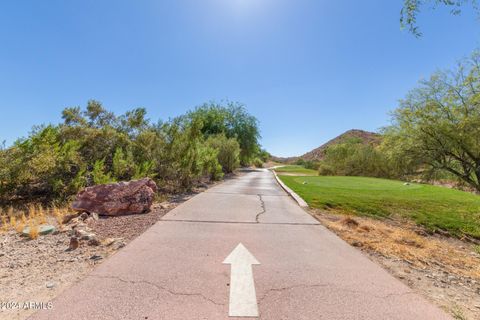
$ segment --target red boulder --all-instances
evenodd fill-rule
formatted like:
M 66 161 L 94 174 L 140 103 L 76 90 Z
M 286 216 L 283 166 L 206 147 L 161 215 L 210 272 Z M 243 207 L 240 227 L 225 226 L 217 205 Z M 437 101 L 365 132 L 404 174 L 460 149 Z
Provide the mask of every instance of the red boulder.
M 71 207 L 77 211 L 95 212 L 101 215 L 112 216 L 131 214 L 141 214 L 149 211 L 152 205 L 157 188 L 155 182 L 149 178 L 144 179 L 108 184 L 98 185 L 86 188 L 77 194 L 76 198 Z

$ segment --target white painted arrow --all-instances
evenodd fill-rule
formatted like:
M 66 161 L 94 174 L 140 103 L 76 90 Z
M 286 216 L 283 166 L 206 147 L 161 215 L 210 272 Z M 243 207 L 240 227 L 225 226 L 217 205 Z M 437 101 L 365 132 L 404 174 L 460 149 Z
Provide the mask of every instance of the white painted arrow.
M 261 265 L 252 254 L 240 243 L 235 248 L 222 263 L 231 265 L 230 295 L 229 308 L 229 317 L 259 317 L 256 295 L 253 274 L 252 265 Z

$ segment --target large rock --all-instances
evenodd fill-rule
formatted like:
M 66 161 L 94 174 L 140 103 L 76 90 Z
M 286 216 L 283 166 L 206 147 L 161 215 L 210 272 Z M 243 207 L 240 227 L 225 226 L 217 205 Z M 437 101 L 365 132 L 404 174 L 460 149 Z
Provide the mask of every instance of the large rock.
M 138 214 L 148 212 L 152 205 L 157 188 L 155 182 L 149 178 L 144 179 L 110 184 L 98 185 L 86 188 L 77 195 L 75 200 L 72 205 L 72 208 L 77 211 L 95 212 L 101 215 L 114 216 L 129 214 Z

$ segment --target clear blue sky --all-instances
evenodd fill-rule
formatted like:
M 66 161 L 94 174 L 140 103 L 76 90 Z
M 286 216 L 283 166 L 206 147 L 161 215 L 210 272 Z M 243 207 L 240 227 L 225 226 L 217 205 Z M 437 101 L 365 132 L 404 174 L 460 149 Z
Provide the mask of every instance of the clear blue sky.
M 389 123 L 388 113 L 416 82 L 439 68 L 447 68 L 479 46 L 480 24 L 471 11 L 464 12 L 461 17 L 450 16 L 447 10 L 426 11 L 418 19 L 424 35 L 420 40 L 399 29 L 399 14 L 403 0 L 153 0 L 149 1 L 63 0 L 6 0 L 0 2 L 0 138 L 10 144 L 18 137 L 25 136 L 34 124 L 59 122 L 61 109 L 68 106 L 85 106 L 88 99 L 98 99 L 109 109 L 121 114 L 132 107 L 146 107 L 153 121 L 178 115 L 206 101 L 228 99 L 245 103 L 249 111 L 261 121 L 262 145 L 273 154 L 284 156 L 302 154 L 352 127 L 373 131 Z

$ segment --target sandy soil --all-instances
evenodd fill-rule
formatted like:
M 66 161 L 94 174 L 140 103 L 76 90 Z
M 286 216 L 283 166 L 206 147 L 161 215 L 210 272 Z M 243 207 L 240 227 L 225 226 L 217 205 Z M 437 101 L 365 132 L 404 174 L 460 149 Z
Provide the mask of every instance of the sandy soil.
M 361 217 L 348 217 L 312 209 L 311 213 L 325 225 L 346 241 L 366 254 L 374 261 L 381 265 L 404 283 L 451 314 L 455 319 L 466 320 L 480 319 L 480 257 L 473 244 L 439 235 L 429 235 L 419 227 L 405 221 L 386 220 L 382 221 Z

